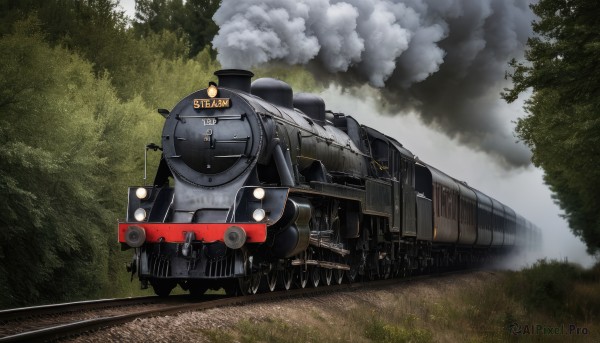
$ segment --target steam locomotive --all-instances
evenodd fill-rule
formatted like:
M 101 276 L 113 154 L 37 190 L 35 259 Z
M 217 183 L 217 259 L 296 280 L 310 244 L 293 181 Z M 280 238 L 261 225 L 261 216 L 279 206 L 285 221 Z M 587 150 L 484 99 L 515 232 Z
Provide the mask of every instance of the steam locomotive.
M 162 151 L 153 185 L 129 187 L 127 217 L 118 226 L 118 237 L 123 249 L 135 249 L 129 272 L 137 273 L 143 289 L 151 285 L 158 296 L 167 296 L 177 285 L 197 296 L 210 289 L 224 288 L 229 294 L 251 294 L 263 290 L 336 284 L 357 279 L 383 279 L 442 267 L 484 263 L 494 257 L 529 248 L 539 240 L 540 230 L 509 207 L 418 159 L 395 139 L 358 122 L 351 116 L 326 110 L 324 101 L 314 94 L 294 93 L 288 84 L 272 78 L 261 78 L 251 82 L 253 75 L 250 71 L 229 69 L 215 72 L 219 82 L 186 96 L 170 111 L 158 110 L 166 119 L 162 133 L 162 146 L 151 144 L 146 148 Z

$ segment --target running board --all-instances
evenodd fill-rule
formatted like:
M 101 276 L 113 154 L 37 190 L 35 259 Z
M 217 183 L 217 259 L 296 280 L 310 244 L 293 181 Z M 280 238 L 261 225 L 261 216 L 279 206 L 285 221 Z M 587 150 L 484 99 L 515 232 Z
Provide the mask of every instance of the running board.
M 332 262 L 325 261 L 309 260 L 300 259 L 296 259 L 291 261 L 291 265 L 293 266 L 310 265 L 318 266 L 322 268 L 329 269 L 350 270 L 350 266 L 349 265 Z
M 319 239 L 312 237 L 310 239 L 310 244 L 314 246 L 327 249 L 332 251 L 342 256 L 344 256 L 350 254 L 350 251 L 345 249 L 341 248 L 334 244 L 329 242 L 325 242 L 320 239 Z

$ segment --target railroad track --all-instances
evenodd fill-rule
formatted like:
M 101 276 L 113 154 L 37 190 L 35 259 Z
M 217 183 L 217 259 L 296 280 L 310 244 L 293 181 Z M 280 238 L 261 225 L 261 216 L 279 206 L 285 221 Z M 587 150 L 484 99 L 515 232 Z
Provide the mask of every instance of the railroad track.
M 137 297 L 114 299 L 106 299 L 29 307 L 4 310 L 0 311 L 0 341 L 30 341 L 29 337 L 37 337 L 26 334 L 49 328 L 97 319 L 103 317 L 109 317 L 120 314 L 140 313 L 142 309 L 148 310 L 173 305 L 190 302 L 190 297 L 185 294 L 164 299 L 156 296 Z M 207 299 L 221 298 L 224 296 L 208 296 Z M 40 338 L 44 336 L 40 332 Z
M 332 292 L 347 291 L 353 291 L 361 289 L 380 288 L 398 284 L 407 283 L 434 277 L 442 277 L 471 272 L 472 270 L 464 270 L 435 274 L 422 275 L 403 278 L 364 282 L 308 288 L 257 294 L 248 296 L 228 297 L 216 295 L 206 295 L 200 299 L 194 299 L 186 295 L 161 298 L 155 296 L 145 297 L 88 301 L 72 303 L 24 308 L 0 311 L 0 342 L 41 342 L 58 340 L 126 323 L 138 318 L 144 318 L 171 315 L 185 312 L 205 310 L 213 308 L 309 296 Z M 23 320 L 32 321 L 34 325 L 26 325 L 15 333 L 2 334 L 10 331 L 5 328 L 15 324 L 19 325 Z M 39 320 L 39 318 L 49 318 L 62 316 L 66 313 L 72 314 L 59 320 Z M 88 318 L 81 320 L 82 312 L 89 313 Z

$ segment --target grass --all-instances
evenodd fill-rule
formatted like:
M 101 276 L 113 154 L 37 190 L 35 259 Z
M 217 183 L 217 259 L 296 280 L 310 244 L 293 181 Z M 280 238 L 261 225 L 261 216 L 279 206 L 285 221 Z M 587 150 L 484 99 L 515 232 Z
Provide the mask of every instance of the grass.
M 466 278 L 447 283 L 442 282 L 425 285 L 414 285 L 390 294 L 384 294 L 382 299 L 364 299 L 359 295 L 350 295 L 353 299 L 334 306 L 318 303 L 307 310 L 290 309 L 287 317 L 276 312 L 251 319 L 242 319 L 233 327 L 224 327 L 201 331 L 202 335 L 211 342 L 352 342 L 503 342 L 508 341 L 527 342 L 600 341 L 600 264 L 589 270 L 564 262 L 540 260 L 535 265 L 518 272 L 500 272 L 485 276 Z

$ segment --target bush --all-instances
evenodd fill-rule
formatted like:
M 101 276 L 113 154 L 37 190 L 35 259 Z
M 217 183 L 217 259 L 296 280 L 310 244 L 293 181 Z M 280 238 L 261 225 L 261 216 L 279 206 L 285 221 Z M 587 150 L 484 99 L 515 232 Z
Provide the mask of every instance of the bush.
M 532 266 L 523 270 L 519 273 L 512 274 L 508 281 L 508 287 L 509 293 L 519 301 L 523 302 L 529 308 L 550 312 L 555 316 L 564 314 L 573 290 L 574 283 L 582 277 L 583 271 L 580 267 L 570 263 L 553 260 L 549 261 L 543 259 L 538 261 Z

